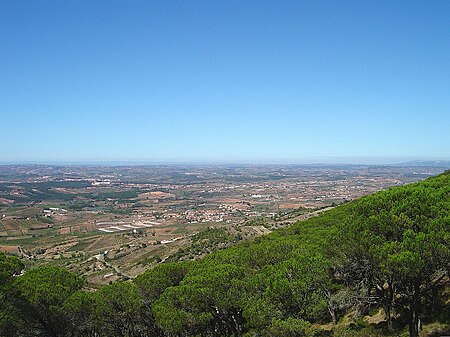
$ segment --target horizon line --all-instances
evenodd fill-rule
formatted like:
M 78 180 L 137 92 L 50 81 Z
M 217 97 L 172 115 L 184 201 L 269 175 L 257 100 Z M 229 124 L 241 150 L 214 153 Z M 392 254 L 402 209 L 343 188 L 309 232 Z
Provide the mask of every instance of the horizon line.
M 228 165 L 237 166 L 280 165 L 291 166 L 332 166 L 347 165 L 356 166 L 360 165 L 367 166 L 381 166 L 404 165 L 421 164 L 429 162 L 437 164 L 442 162 L 448 166 L 450 163 L 450 159 L 442 158 L 428 158 L 406 157 L 382 157 L 375 156 L 371 157 L 361 157 L 325 157 L 315 160 L 280 161 L 273 160 L 237 161 L 182 161 L 168 160 L 164 161 L 140 160 L 41 160 L 37 161 L 33 160 L 0 160 L 0 166 L 58 166 L 143 166 L 147 165 L 150 166 L 165 165 L 169 166 L 190 165 L 196 166 L 200 165 L 211 166 L 224 166 Z

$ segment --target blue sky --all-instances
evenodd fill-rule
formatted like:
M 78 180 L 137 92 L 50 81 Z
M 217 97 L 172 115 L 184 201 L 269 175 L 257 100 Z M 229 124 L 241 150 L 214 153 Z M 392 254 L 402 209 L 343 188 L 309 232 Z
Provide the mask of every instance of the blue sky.
M 234 162 L 357 162 L 398 161 L 415 158 L 450 159 L 450 1 L 114 1 L 32 1 L 2 0 L 0 4 L 0 161 L 18 162 L 67 161 Z

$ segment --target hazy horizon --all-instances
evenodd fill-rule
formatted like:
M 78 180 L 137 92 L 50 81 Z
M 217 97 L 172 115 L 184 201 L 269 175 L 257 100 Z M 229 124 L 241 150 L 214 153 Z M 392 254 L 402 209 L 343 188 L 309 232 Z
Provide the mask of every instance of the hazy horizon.
M 303 165 L 307 166 L 322 165 L 372 165 L 376 166 L 391 165 L 398 165 L 416 163 L 425 163 L 430 162 L 434 163 L 443 162 L 447 164 L 450 163 L 450 159 L 446 158 L 419 158 L 415 157 L 395 158 L 360 157 L 350 158 L 325 158 L 313 160 L 281 161 L 256 161 L 250 162 L 240 161 L 175 161 L 177 160 L 167 161 L 135 160 L 120 160 L 76 161 L 44 161 L 0 161 L 0 166 L 11 165 L 33 165 L 78 166 L 117 166 L 162 165 L 172 166 L 185 165 L 199 166 L 204 165 L 230 166 L 275 165 L 295 165 Z

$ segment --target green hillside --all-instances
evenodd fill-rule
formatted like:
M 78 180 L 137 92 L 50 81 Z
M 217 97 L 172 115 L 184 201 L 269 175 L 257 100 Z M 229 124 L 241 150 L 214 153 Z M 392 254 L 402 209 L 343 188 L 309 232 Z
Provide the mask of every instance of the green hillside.
M 194 262 L 164 263 L 131 281 L 112 284 L 93 291 L 83 289 L 83 280 L 71 272 L 51 267 L 34 269 L 18 277 L 11 276 L 21 268 L 17 259 L 0 255 L 0 283 L 1 291 L 0 336 L 375 336 L 438 336 L 450 333 L 450 172 L 418 183 L 389 189 L 337 207 L 319 216 L 259 238 L 220 251 Z

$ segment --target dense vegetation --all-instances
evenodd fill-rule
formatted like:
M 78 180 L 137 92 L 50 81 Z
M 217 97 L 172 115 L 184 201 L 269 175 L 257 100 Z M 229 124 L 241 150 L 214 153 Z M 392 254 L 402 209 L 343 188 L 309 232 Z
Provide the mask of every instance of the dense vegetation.
M 14 278 L 22 266 L 16 258 L 0 255 L 0 335 L 5 336 L 255 336 L 365 336 L 401 335 L 418 336 L 422 325 L 430 321 L 437 322 L 447 330 L 450 325 L 449 288 L 450 258 L 450 173 L 446 173 L 419 183 L 393 188 L 338 207 L 319 216 L 263 237 L 216 252 L 196 261 L 161 264 L 131 281 L 111 284 L 95 291 L 83 289 L 84 281 L 73 273 L 53 267 L 38 268 Z M 383 309 L 384 319 L 375 326 L 367 326 L 362 317 L 379 309 Z M 350 315 L 354 324 L 339 324 Z

